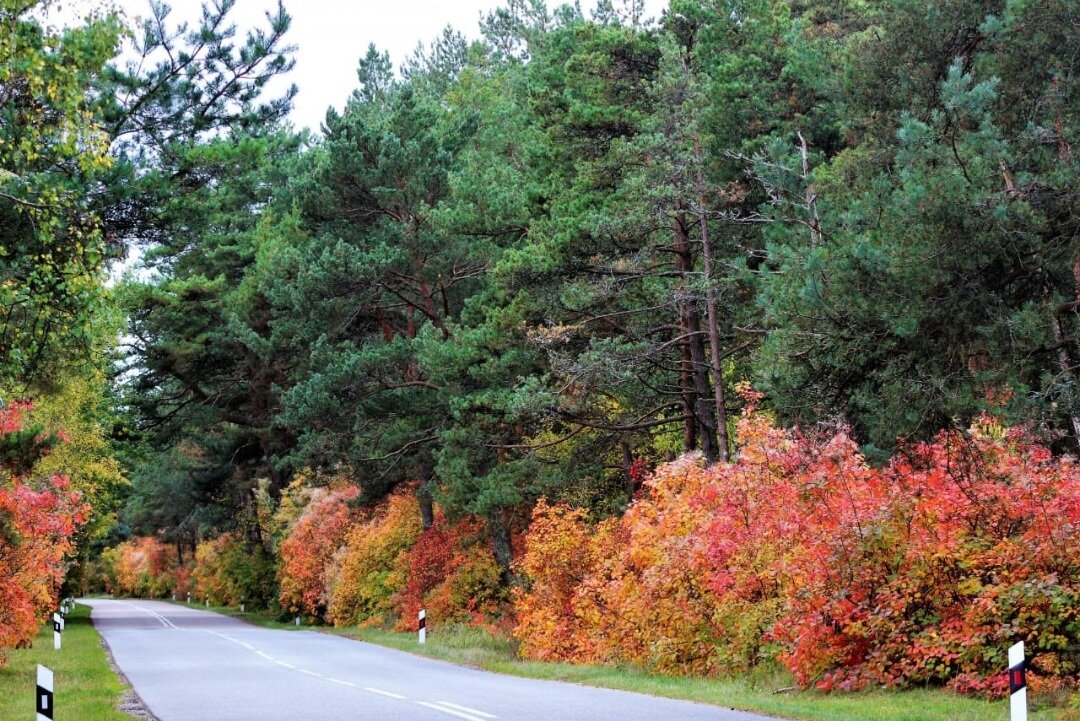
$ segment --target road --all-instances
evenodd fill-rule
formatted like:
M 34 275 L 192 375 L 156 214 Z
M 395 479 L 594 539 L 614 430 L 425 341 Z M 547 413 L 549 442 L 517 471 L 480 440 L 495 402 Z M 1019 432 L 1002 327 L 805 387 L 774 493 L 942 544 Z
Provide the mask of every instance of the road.
M 339 721 L 343 719 L 389 721 L 762 721 L 764 717 L 706 705 L 564 683 L 524 679 L 476 670 L 318 632 L 266 629 L 208 611 L 159 601 L 85 600 L 92 608 L 92 621 L 111 649 L 117 664 L 158 721 Z

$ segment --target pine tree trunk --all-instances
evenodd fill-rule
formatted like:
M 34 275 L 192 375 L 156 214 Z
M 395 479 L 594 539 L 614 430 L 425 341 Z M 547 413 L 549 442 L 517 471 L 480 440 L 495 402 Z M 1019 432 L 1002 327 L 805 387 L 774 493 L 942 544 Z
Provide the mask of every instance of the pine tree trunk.
M 434 523 L 434 510 L 432 486 L 432 479 L 429 477 L 422 479 L 417 490 L 417 496 L 422 522 L 422 528 L 426 530 L 430 529 Z
M 509 518 L 509 510 L 500 508 L 488 517 L 488 530 L 493 546 L 493 555 L 500 572 L 500 580 L 503 586 L 509 586 L 512 581 L 512 549 Z
M 716 296 L 712 281 L 713 276 L 711 247 L 705 200 L 705 181 L 702 166 L 704 161 L 700 140 L 696 135 L 694 140 L 697 192 L 699 206 L 698 215 L 701 237 L 706 289 L 706 298 L 707 320 L 712 372 L 717 434 L 719 447 L 718 459 L 726 462 L 729 458 L 730 441 L 727 427 L 728 419 L 722 363 L 722 355 Z
M 635 485 L 635 480 L 631 473 L 633 462 L 633 458 L 631 446 L 624 436 L 622 437 L 619 444 L 621 449 L 623 470 L 626 477 L 625 487 L 629 498 L 632 499 L 636 490 Z
M 1058 347 L 1057 356 L 1059 368 L 1062 376 L 1075 377 L 1072 359 L 1064 340 L 1065 336 L 1060 318 L 1055 314 L 1052 318 L 1052 327 L 1054 339 Z M 1071 428 L 1074 435 L 1074 440 L 1080 449 L 1080 418 L 1070 411 L 1069 416 Z
M 687 288 L 686 278 L 693 270 L 692 253 L 684 217 L 679 215 L 674 222 L 676 264 L 680 274 L 678 305 L 685 344 L 689 349 L 694 400 L 693 413 L 701 443 L 701 449 L 709 466 L 718 461 L 719 451 L 716 436 L 716 426 L 712 403 L 708 400 L 712 394 L 709 385 L 709 365 L 706 358 L 699 314 L 693 299 Z

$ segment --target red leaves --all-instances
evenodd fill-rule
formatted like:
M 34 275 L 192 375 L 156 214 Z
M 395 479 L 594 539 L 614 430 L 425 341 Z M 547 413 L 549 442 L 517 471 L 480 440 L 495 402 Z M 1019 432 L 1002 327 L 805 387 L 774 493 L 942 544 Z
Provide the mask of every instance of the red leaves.
M 328 569 L 334 556 L 344 545 L 354 514 L 349 505 L 359 494 L 359 488 L 350 485 L 336 489 L 311 489 L 312 498 L 299 517 L 293 522 L 279 548 L 280 558 L 278 577 L 281 606 L 293 613 L 301 612 L 320 618 L 329 604 Z
M 398 558 L 397 571 L 406 579 L 403 588 L 393 599 L 399 630 L 414 630 L 419 609 L 425 608 L 429 621 L 434 624 L 457 623 L 487 624 L 498 615 L 502 598 L 499 587 L 499 570 L 495 563 L 484 533 L 484 524 L 477 518 L 468 518 L 451 525 L 438 513 L 434 525 L 421 534 L 414 545 Z
M 13 475 L 0 480 L 0 651 L 31 640 L 56 603 L 66 567 L 65 558 L 73 549 L 71 538 L 77 526 L 84 520 L 87 510 L 78 493 L 71 490 L 69 480 L 61 475 L 38 481 Z M 0 410 L 0 436 L 24 432 L 23 412 L 30 407 L 25 404 L 13 404 Z
M 530 589 L 515 598 L 523 653 L 532 657 L 582 661 L 626 660 L 670 672 L 711 672 L 748 666 L 775 654 L 803 684 L 828 689 L 856 689 L 871 685 L 948 684 L 958 690 L 1000 694 L 1005 647 L 1023 638 L 1038 661 L 1036 676 L 1074 679 L 1080 668 L 1066 649 L 1080 644 L 1080 558 L 1080 475 L 1071 459 L 1057 459 L 1016 431 L 1004 431 L 982 418 L 969 434 L 950 433 L 904 451 L 883 469 L 871 469 L 845 434 L 817 438 L 775 428 L 764 415 L 748 412 L 739 422 L 740 452 L 737 461 L 705 470 L 691 458 L 660 468 L 647 485 L 648 493 L 620 520 L 592 528 L 578 510 L 538 505 L 520 568 Z

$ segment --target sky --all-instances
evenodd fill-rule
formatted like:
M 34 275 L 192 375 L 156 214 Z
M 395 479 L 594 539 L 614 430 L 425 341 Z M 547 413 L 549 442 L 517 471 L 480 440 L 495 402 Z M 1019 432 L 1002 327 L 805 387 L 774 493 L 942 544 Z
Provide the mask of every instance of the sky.
M 340 109 L 356 84 L 356 64 L 371 43 L 388 52 L 396 68 L 411 54 L 419 42 L 429 43 L 449 24 L 470 38 L 479 37 L 478 27 L 480 15 L 504 4 L 503 0 L 285 0 L 286 11 L 292 16 L 292 26 L 287 38 L 297 48 L 295 69 L 275 88 L 279 94 L 291 83 L 298 85 L 298 92 L 291 118 L 297 128 L 308 127 L 317 131 L 329 105 Z M 266 25 L 265 12 L 276 7 L 276 0 L 237 0 L 234 17 L 240 31 L 255 24 Z M 131 19 L 147 14 L 150 0 L 111 0 L 113 4 Z M 172 0 L 173 18 L 196 18 L 201 4 L 196 0 Z M 667 0 L 645 0 L 646 16 L 657 17 L 667 5 Z M 83 8 L 100 7 L 102 0 L 81 0 Z M 582 5 L 588 12 L 595 4 L 595 0 L 583 0 Z M 559 5 L 561 0 L 549 0 L 549 6 Z

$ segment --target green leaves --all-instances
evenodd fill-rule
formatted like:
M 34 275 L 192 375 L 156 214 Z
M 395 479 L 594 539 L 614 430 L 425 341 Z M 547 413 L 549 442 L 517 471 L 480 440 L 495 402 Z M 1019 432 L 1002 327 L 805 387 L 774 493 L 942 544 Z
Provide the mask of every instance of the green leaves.
M 35 16 L 40 4 L 3 1 L 0 10 L 0 186 L 0 384 L 36 385 L 64 366 L 88 362 L 96 344 L 92 325 L 101 309 L 103 263 L 110 252 L 96 216 L 86 206 L 91 184 L 109 164 L 108 139 L 94 110 L 91 88 L 116 49 L 121 27 L 113 16 L 97 17 L 76 28 L 60 31 L 47 30 Z

